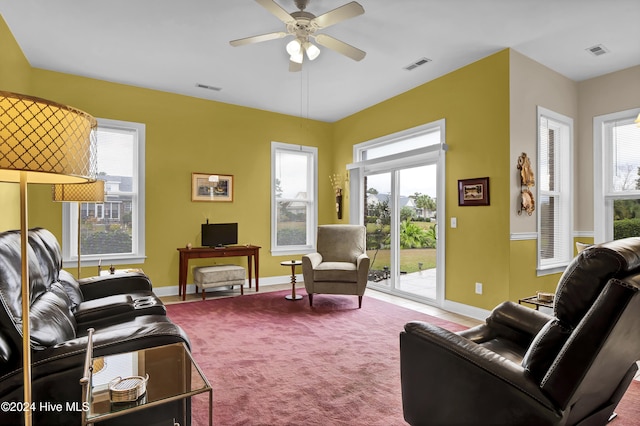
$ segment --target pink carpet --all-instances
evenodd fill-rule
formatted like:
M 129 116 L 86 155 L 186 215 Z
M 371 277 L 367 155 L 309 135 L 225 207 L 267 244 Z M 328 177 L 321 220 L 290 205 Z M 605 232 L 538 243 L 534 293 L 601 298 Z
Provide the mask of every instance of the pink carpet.
M 357 309 L 357 296 L 316 295 L 313 309 L 309 308 L 306 294 L 303 300 L 294 302 L 283 299 L 287 291 L 169 305 L 167 309 L 169 317 L 190 335 L 194 357 L 211 383 L 214 390 L 213 420 L 215 425 L 378 425 L 382 426 L 405 425 L 402 413 L 399 366 L 399 333 L 408 321 L 419 320 L 430 322 L 455 332 L 467 327 L 364 296 L 362 309 Z M 637 403 L 640 399 L 640 384 L 635 382 L 619 407 L 615 426 L 639 425 Z M 193 401 L 193 426 L 207 425 L 207 399 L 199 394 Z
M 362 309 L 357 309 L 357 296 L 316 295 L 313 309 L 309 308 L 306 294 L 303 300 L 292 302 L 283 298 L 287 291 L 260 294 L 171 305 L 167 306 L 168 316 L 190 335 L 194 357 L 214 388 L 214 424 L 223 426 L 238 425 L 405 425 L 402 414 L 399 365 L 399 333 L 410 319 L 429 321 L 452 330 L 462 330 L 463 326 L 364 296 Z M 193 411 L 193 425 L 205 425 L 208 420 L 205 399 L 195 397 Z
M 634 380 L 627 390 L 623 398 L 618 405 L 615 411 L 618 415 L 615 419 L 610 422 L 609 425 L 614 426 L 636 426 L 640 425 L 640 381 Z

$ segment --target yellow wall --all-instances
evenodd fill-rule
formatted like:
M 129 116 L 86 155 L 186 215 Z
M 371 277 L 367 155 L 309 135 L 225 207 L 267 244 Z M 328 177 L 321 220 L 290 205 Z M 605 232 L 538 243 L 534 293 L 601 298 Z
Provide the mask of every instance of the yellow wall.
M 538 277 L 536 271 L 537 252 L 536 229 L 536 216 L 516 215 L 519 189 L 519 175 L 515 167 L 517 159 L 521 152 L 526 152 L 531 159 L 534 170 L 537 166 L 536 106 L 542 106 L 572 118 L 574 122 L 574 241 L 593 243 L 593 181 L 594 177 L 593 138 L 593 120 L 595 116 L 633 108 L 640 106 L 640 66 L 634 67 L 577 83 L 512 50 L 510 71 L 511 123 L 511 166 L 512 174 L 511 195 L 512 203 L 510 223 L 512 236 L 510 260 L 510 299 L 514 300 L 537 291 L 554 291 L 561 274 L 552 274 Z
M 446 119 L 446 217 L 441 221 L 446 228 L 446 300 L 489 310 L 506 299 L 515 300 L 538 291 L 552 291 L 559 276 L 536 277 L 535 265 L 536 240 L 511 240 L 511 233 L 535 233 L 535 225 L 531 218 L 514 219 L 514 156 L 524 149 L 535 151 L 535 104 L 539 104 L 585 122 L 593 118 L 576 114 L 578 110 L 593 111 L 612 76 L 603 77 L 595 83 L 576 84 L 511 50 L 504 50 L 335 123 L 324 123 L 285 115 L 31 68 L 4 22 L 0 18 L 0 89 L 38 96 L 77 107 L 97 117 L 138 122 L 146 124 L 146 262 L 142 266 L 157 287 L 177 284 L 178 256 L 176 248 L 199 243 L 199 228 L 207 217 L 213 222 L 238 221 L 240 242 L 261 245 L 261 273 L 263 277 L 287 275 L 278 264 L 283 258 L 270 256 L 270 141 L 316 146 L 319 152 L 319 223 L 336 223 L 333 194 L 328 175 L 343 172 L 352 159 L 352 145 L 441 119 Z M 191 172 L 231 174 L 235 177 L 235 201 L 231 203 L 197 203 L 190 200 Z M 29 186 L 30 226 L 44 226 L 61 238 L 61 205 L 50 201 L 50 186 Z M 489 176 L 491 205 L 484 207 L 460 207 L 457 203 L 457 179 Z M 16 206 L 16 211 L 5 207 L 0 218 L 0 230 L 18 228 L 18 191 L 12 184 L 0 184 L 0 206 Z M 348 222 L 349 193 L 345 193 L 343 222 Z M 484 295 L 475 295 L 474 283 L 483 282 Z M 580 86 L 599 95 L 579 97 Z M 629 79 L 638 78 L 637 67 L 624 74 Z M 449 228 L 450 217 L 458 217 L 458 228 Z M 83 268 L 83 277 L 95 274 L 95 268 Z M 583 151 L 590 141 L 576 141 Z M 575 222 L 585 224 L 579 210 Z M 579 192 L 590 186 L 576 186 Z M 589 234 L 589 226 L 579 228 Z M 589 236 L 577 240 L 590 242 Z
M 537 107 L 540 106 L 572 118 L 575 126 L 578 116 L 577 83 L 513 50 L 510 57 L 510 97 L 511 125 L 510 129 L 511 149 L 509 164 L 510 188 L 510 258 L 509 299 L 514 300 L 543 291 L 554 292 L 560 273 L 537 276 L 537 215 L 517 214 L 520 201 L 520 176 L 517 166 L 518 157 L 524 152 L 530 159 L 533 170 L 537 170 Z M 538 189 L 534 186 L 530 190 L 535 194 Z M 576 216 L 581 212 L 575 211 Z
M 271 141 L 319 146 L 319 223 L 336 222 L 328 175 L 342 171 L 351 160 L 353 144 L 442 118 L 446 119 L 448 144 L 446 185 L 448 217 L 457 216 L 458 229 L 447 229 L 446 299 L 488 309 L 508 297 L 508 195 L 509 176 L 507 168 L 509 152 L 509 50 L 499 53 L 333 124 L 317 122 L 283 115 L 37 69 L 31 69 L 29 94 L 71 105 L 99 117 L 145 123 L 147 136 L 146 155 L 146 191 L 147 259 L 142 266 L 156 286 L 176 285 L 178 258 L 176 248 L 199 240 L 199 226 L 207 216 L 212 221 L 238 221 L 240 242 L 262 245 L 261 276 L 283 276 L 278 257 L 269 255 L 269 162 Z M 235 201 L 231 203 L 194 203 L 190 201 L 190 177 L 192 172 L 232 174 L 236 177 Z M 30 226 L 45 226 L 61 238 L 61 205 L 51 202 L 49 187 L 31 185 L 30 190 Z M 491 205 L 487 207 L 458 207 L 457 202 L 457 179 L 489 176 L 491 180 Z M 476 281 L 484 283 L 484 295 L 476 295 L 473 290 Z M 83 276 L 94 274 L 94 268 L 83 268 Z M 348 220 L 348 202 L 346 198 L 344 220 Z
M 346 164 L 353 162 L 351 147 L 355 144 L 444 118 L 446 122 L 446 141 L 449 147 L 446 157 L 446 218 L 440 222 L 446 226 L 446 299 L 486 309 L 490 309 L 508 297 L 509 217 L 509 78 L 509 51 L 505 50 L 337 122 L 334 131 L 335 168 L 344 168 Z M 490 206 L 472 207 L 458 207 L 457 188 L 458 179 L 485 177 L 490 177 Z M 475 294 L 475 282 L 483 282 L 483 295 Z M 457 217 L 458 227 L 452 230 L 448 225 L 450 217 Z
M 317 146 L 319 154 L 319 176 L 326 176 L 319 189 L 319 223 L 331 223 L 335 217 L 333 195 L 328 184 L 331 160 L 331 124 L 215 102 L 31 68 L 16 63 L 6 64 L 3 57 L 1 63 L 9 69 L 0 72 L 0 89 L 23 92 L 80 108 L 97 117 L 146 123 L 146 262 L 141 266 L 157 286 L 177 285 L 178 255 L 176 249 L 190 243 L 200 245 L 200 225 L 207 217 L 213 222 L 239 222 L 239 242 L 262 245 L 260 267 L 261 276 L 278 276 L 287 274 L 279 264 L 282 258 L 270 256 L 270 146 L 272 141 Z M 191 172 L 229 174 L 235 177 L 234 203 L 191 202 Z M 50 201 L 51 188 L 47 185 L 29 185 L 29 225 L 48 228 L 61 240 L 61 204 Z M 0 188 L 0 206 L 18 206 L 12 185 L 4 184 Z M 5 208 L 0 223 L 2 230 L 19 227 L 18 215 Z M 0 28 L 0 46 L 18 47 L 10 32 L 3 24 Z M 15 85 L 12 70 L 29 73 L 29 84 Z M 82 269 L 83 277 L 95 274 L 94 267 Z
M 178 262 L 177 247 L 183 247 L 188 243 L 200 245 L 200 226 L 207 218 L 212 222 L 239 222 L 239 243 L 251 243 L 262 247 L 260 266 L 262 276 L 284 275 L 279 258 L 270 256 L 270 147 L 272 141 L 315 146 L 319 148 L 319 176 L 329 176 L 331 129 L 330 124 L 215 102 L 35 69 L 33 90 L 38 96 L 75 106 L 98 117 L 146 123 L 146 260 L 142 266 L 157 286 L 177 284 Z M 192 172 L 234 175 L 235 190 L 233 203 L 191 202 L 191 176 Z M 31 201 L 32 225 L 41 225 L 61 235 L 60 206 L 52 203 L 45 190 Z M 331 222 L 332 204 L 328 184 L 320 187 L 320 223 Z
M 1 15 L 0 16 L 0 90 L 21 93 L 28 93 L 30 80 L 31 68 L 29 64 L 26 60 L 20 48 L 16 42 Z M 19 228 L 20 224 L 18 204 L 19 206 L 19 188 L 17 184 L 0 183 L 0 205 L 5 206 L 14 206 L 17 208 L 3 208 L 0 214 L 0 230 L 5 229 L 12 229 Z
M 21 49 L 18 45 L 1 15 L 0 16 L 0 39 L 2 42 L 0 45 L 0 81 L 2 84 L 0 90 L 21 93 L 26 93 L 29 89 L 30 76 L 31 68 Z

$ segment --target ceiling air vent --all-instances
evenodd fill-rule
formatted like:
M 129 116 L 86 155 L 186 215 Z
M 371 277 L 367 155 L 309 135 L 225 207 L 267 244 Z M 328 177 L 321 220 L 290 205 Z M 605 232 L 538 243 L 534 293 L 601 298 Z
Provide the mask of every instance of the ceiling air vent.
M 429 62 L 433 61 L 432 60 L 427 58 L 422 58 L 403 68 L 406 70 L 410 71 Z
M 220 91 L 223 90 L 219 87 L 212 86 L 199 83 L 196 83 L 196 87 L 209 90 L 216 91 Z
M 588 48 L 586 50 L 595 56 L 600 56 L 610 52 L 609 51 L 604 45 L 599 44 Z

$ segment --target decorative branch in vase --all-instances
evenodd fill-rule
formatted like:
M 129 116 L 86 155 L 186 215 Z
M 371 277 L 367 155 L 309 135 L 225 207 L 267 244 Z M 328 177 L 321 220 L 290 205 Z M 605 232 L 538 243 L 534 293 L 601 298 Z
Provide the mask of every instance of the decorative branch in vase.
M 335 174 L 335 173 L 329 176 L 331 184 L 335 194 L 336 210 L 338 219 L 342 219 L 342 207 L 343 187 L 345 179 L 342 174 Z

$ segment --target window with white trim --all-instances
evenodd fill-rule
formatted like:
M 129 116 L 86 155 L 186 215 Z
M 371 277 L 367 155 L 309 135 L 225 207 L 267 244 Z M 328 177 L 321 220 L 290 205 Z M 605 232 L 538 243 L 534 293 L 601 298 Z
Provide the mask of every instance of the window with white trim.
M 572 183 L 573 119 L 538 106 L 538 206 L 537 210 L 538 228 L 538 274 L 556 273 L 563 270 L 573 257 L 573 210 Z
M 317 148 L 276 142 L 271 143 L 271 250 L 274 255 L 298 254 L 311 252 L 314 248 L 317 223 Z
M 98 119 L 97 144 L 98 179 L 105 181 L 105 203 L 81 203 L 80 210 L 81 257 L 83 265 L 96 265 L 100 260 L 104 264 L 122 264 L 143 263 L 145 255 L 145 240 L 144 211 L 145 201 L 144 192 L 145 124 L 103 119 Z M 76 203 L 63 203 L 63 257 L 67 267 L 77 262 L 78 207 Z
M 594 239 L 596 243 L 634 236 L 640 236 L 640 123 L 634 122 L 640 113 L 640 108 L 594 117 Z

